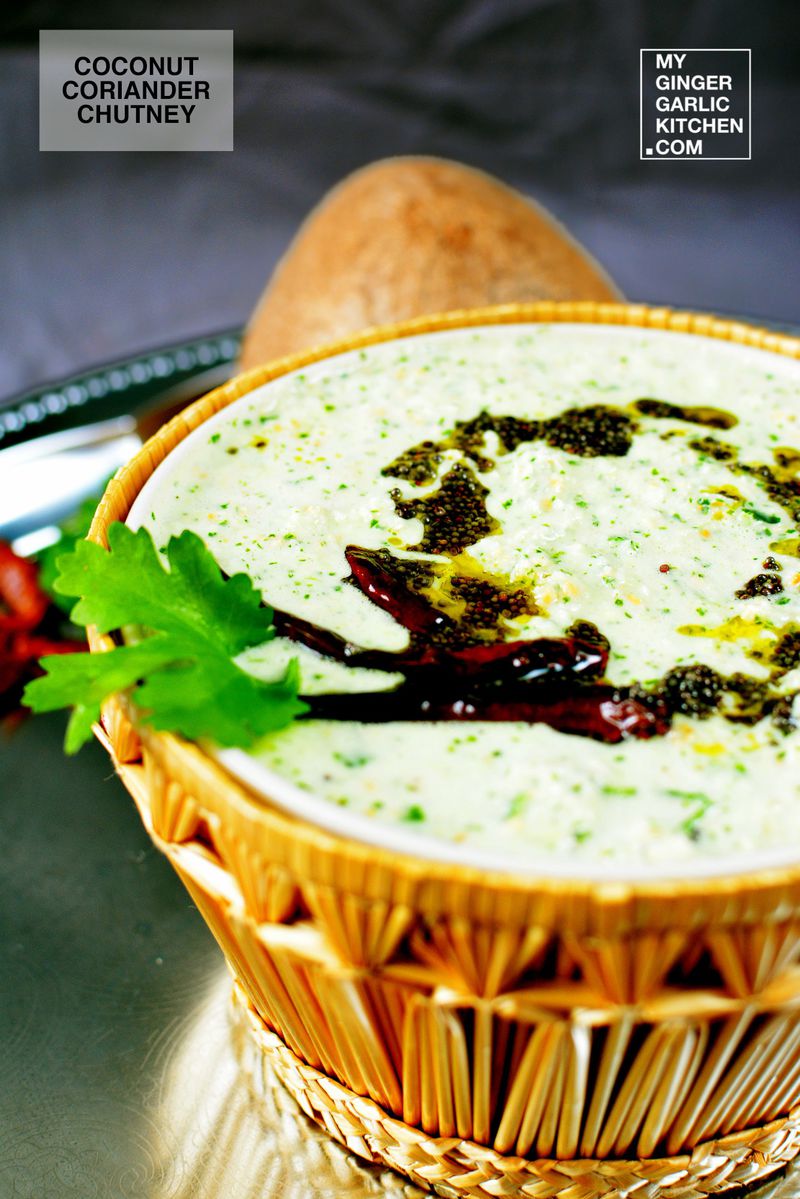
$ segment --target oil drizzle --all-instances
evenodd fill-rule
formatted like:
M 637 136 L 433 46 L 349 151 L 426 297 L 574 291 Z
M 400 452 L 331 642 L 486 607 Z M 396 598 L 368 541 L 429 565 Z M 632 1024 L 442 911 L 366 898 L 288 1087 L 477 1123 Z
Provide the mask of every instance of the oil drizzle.
M 634 401 L 632 407 L 637 413 L 654 418 L 679 420 L 723 430 L 732 428 L 738 424 L 738 418 L 733 414 L 725 410 L 706 406 L 679 406 L 659 399 L 644 398 Z
M 421 498 L 404 499 L 399 489 L 393 489 L 390 494 L 398 515 L 405 519 L 416 518 L 421 520 L 425 531 L 420 542 L 407 548 L 412 551 L 454 556 L 483 538 L 500 530 L 500 524 L 487 510 L 485 500 L 489 493 L 469 466 L 463 463 L 456 463 L 441 479 L 440 487 L 431 494 Z
M 349 581 L 359 588 L 366 597 L 389 613 L 413 635 L 424 635 L 432 645 L 453 648 L 503 641 L 522 621 L 540 611 L 530 591 L 482 570 L 477 562 L 465 553 L 444 562 L 398 558 L 387 551 L 348 546 L 344 554 L 352 572 Z
M 499 454 L 510 453 L 524 442 L 540 441 L 579 457 L 625 456 L 638 429 L 637 416 L 678 420 L 722 430 L 733 428 L 738 422 L 737 416 L 722 409 L 706 406 L 680 406 L 658 399 L 642 398 L 633 402 L 627 409 L 603 405 L 570 408 L 555 417 L 544 419 L 529 419 L 510 416 L 495 416 L 484 410 L 474 418 L 456 422 L 451 432 L 439 440 L 426 440 L 402 452 L 381 471 L 384 476 L 403 479 L 417 486 L 432 482 L 447 450 L 458 450 L 483 473 L 492 470 L 496 462 L 486 451 L 485 440 L 488 433 L 496 435 Z
M 577 622 L 558 638 L 519 639 L 517 629 L 540 610 L 530 590 L 485 572 L 464 550 L 501 527 L 485 506 L 489 492 L 477 475 L 493 470 L 496 456 L 509 453 L 525 442 L 540 441 L 578 457 L 626 456 L 639 429 L 637 417 L 678 420 L 724 431 L 738 423 L 734 415 L 712 407 L 685 407 L 643 397 L 624 409 L 599 405 L 570 409 L 550 419 L 527 419 L 483 413 L 459 423 L 441 440 L 426 440 L 399 454 L 381 473 L 419 487 L 434 482 L 449 450 L 462 455 L 441 478 L 436 491 L 409 499 L 396 487 L 390 493 L 399 517 L 422 521 L 423 537 L 406 551 L 438 555 L 442 561 L 398 557 L 387 550 L 348 546 L 346 556 L 351 572 L 348 581 L 409 632 L 409 648 L 399 653 L 364 649 L 291 614 L 275 612 L 276 632 L 346 664 L 400 672 L 404 680 L 392 690 L 309 696 L 310 718 L 365 721 L 470 720 L 543 722 L 563 732 L 609 742 L 665 735 L 677 714 L 701 721 L 717 713 L 731 721 L 753 723 L 767 716 L 785 733 L 794 728 L 793 698 L 775 689 L 786 673 L 800 666 L 800 626 L 775 627 L 737 617 L 714 629 L 686 625 L 680 631 L 688 635 L 748 640 L 748 656 L 770 669 L 765 681 L 742 673 L 725 676 L 703 664 L 675 666 L 656 682 L 616 687 L 605 679 L 610 647 L 607 639 L 591 622 Z M 800 522 L 800 452 L 785 447 L 773 451 L 775 465 L 740 463 L 737 447 L 707 434 L 687 442 L 694 451 L 726 464 L 732 473 L 754 477 L 772 499 Z M 735 594 L 742 600 L 783 590 L 775 561 L 766 560 L 764 569 Z M 742 496 L 733 488 L 716 488 L 756 517 L 775 524 L 778 518 L 748 508 Z M 487 435 L 495 437 L 496 449 L 487 446 Z
M 759 483 L 772 501 L 787 512 L 792 521 L 800 523 L 800 451 L 789 447 L 778 447 L 773 450 L 774 464 L 739 462 L 737 447 L 709 435 L 689 441 L 690 447 L 700 454 L 725 463 L 732 473 L 752 477 Z M 778 518 L 749 508 L 750 515 L 767 523 L 778 523 Z
M 418 486 L 433 482 L 446 450 L 458 450 L 482 473 L 492 470 L 496 462 L 488 454 L 485 447 L 486 434 L 492 433 L 497 437 L 498 454 L 510 453 L 524 442 L 540 441 L 579 457 L 623 456 L 628 453 L 637 427 L 635 421 L 622 409 L 601 405 L 594 405 L 583 408 L 570 408 L 557 416 L 542 420 L 493 415 L 485 411 L 468 420 L 456 422 L 451 433 L 438 441 L 426 440 L 404 451 L 381 471 L 384 476 L 404 479 Z

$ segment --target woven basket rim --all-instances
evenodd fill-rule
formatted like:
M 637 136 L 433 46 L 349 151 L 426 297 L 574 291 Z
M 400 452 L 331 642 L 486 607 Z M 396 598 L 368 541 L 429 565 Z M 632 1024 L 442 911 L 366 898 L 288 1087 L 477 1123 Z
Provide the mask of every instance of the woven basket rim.
M 626 327 L 694 334 L 800 359 L 800 339 L 739 320 L 645 304 L 547 301 L 484 307 L 434 314 L 366 329 L 355 335 L 282 358 L 242 373 L 193 403 L 155 434 L 108 485 L 91 525 L 89 539 L 105 546 L 107 526 L 115 520 L 125 519 L 140 489 L 168 453 L 205 420 L 257 387 L 316 362 L 385 341 L 454 329 L 518 323 L 571 323 Z M 528 871 L 518 865 L 501 870 L 419 855 L 331 832 L 271 804 L 269 797 L 245 785 L 199 747 L 174 735 L 140 728 L 141 739 L 153 752 L 165 751 L 172 761 L 180 760 L 225 791 L 227 800 L 252 819 L 269 820 L 290 837 L 310 840 L 312 846 L 342 852 L 367 863 L 379 855 L 386 865 L 416 879 L 433 874 L 439 879 L 456 878 L 463 884 L 506 886 L 522 891 L 546 889 L 556 894 L 572 893 L 577 888 L 611 904 L 632 897 L 657 900 L 678 894 L 703 896 L 739 894 L 742 890 L 790 887 L 800 885 L 800 849 L 795 861 L 744 869 L 715 868 L 712 860 L 686 875 L 663 873 L 652 878 L 624 875 L 594 878 L 581 863 L 573 871 Z M 111 637 L 89 629 L 90 648 L 96 652 L 111 648 Z M 114 696 L 110 706 L 130 716 L 130 705 Z

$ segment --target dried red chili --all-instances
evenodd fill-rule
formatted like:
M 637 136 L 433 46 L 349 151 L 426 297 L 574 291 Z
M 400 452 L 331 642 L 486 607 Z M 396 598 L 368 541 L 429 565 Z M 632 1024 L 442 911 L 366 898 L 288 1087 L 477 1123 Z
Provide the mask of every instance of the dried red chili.
M 33 629 L 42 621 L 49 606 L 49 600 L 38 584 L 38 569 L 35 563 L 16 554 L 6 542 L 0 542 L 0 604 L 6 611 L 0 611 L 0 631 Z
M 46 654 L 67 653 L 82 648 L 81 644 L 59 637 L 59 626 L 63 618 L 54 608 L 38 581 L 38 568 L 35 563 L 16 554 L 7 543 L 0 541 L 0 717 L 12 714 L 18 709 L 23 688 L 26 682 L 40 673 L 38 659 Z

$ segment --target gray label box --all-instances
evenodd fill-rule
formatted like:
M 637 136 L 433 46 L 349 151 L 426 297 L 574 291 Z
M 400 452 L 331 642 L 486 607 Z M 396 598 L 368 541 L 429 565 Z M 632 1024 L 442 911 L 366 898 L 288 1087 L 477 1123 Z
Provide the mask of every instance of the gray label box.
M 41 30 L 39 83 L 40 123 L 39 149 L 43 151 L 229 151 L 233 149 L 233 30 Z

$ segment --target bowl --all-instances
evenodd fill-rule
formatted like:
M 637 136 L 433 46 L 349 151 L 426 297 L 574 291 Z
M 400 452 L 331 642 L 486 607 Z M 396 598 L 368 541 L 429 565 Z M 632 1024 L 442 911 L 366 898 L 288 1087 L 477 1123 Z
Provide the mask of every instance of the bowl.
M 705 1193 L 756 1182 L 780 1168 L 800 1150 L 800 849 L 702 869 L 575 874 L 542 866 L 523 870 L 385 836 L 370 842 L 359 829 L 294 804 L 291 796 L 193 744 L 137 725 L 135 713 L 119 695 L 105 705 L 99 733 L 153 840 L 171 861 L 224 951 L 255 1039 L 303 1110 L 359 1156 L 397 1168 L 420 1185 L 458 1196 L 521 1195 L 583 1199 L 645 1187 L 649 1196 Z M 111 521 L 124 520 L 152 472 L 193 430 L 240 396 L 289 372 L 352 349 L 434 331 L 506 323 L 564 322 L 657 329 L 723 340 L 798 359 L 800 340 L 736 322 L 644 305 L 582 303 L 514 305 L 427 317 L 379 329 L 250 371 L 197 401 L 163 428 L 109 484 L 89 536 L 102 544 Z M 90 630 L 91 650 L 102 653 L 113 641 Z

